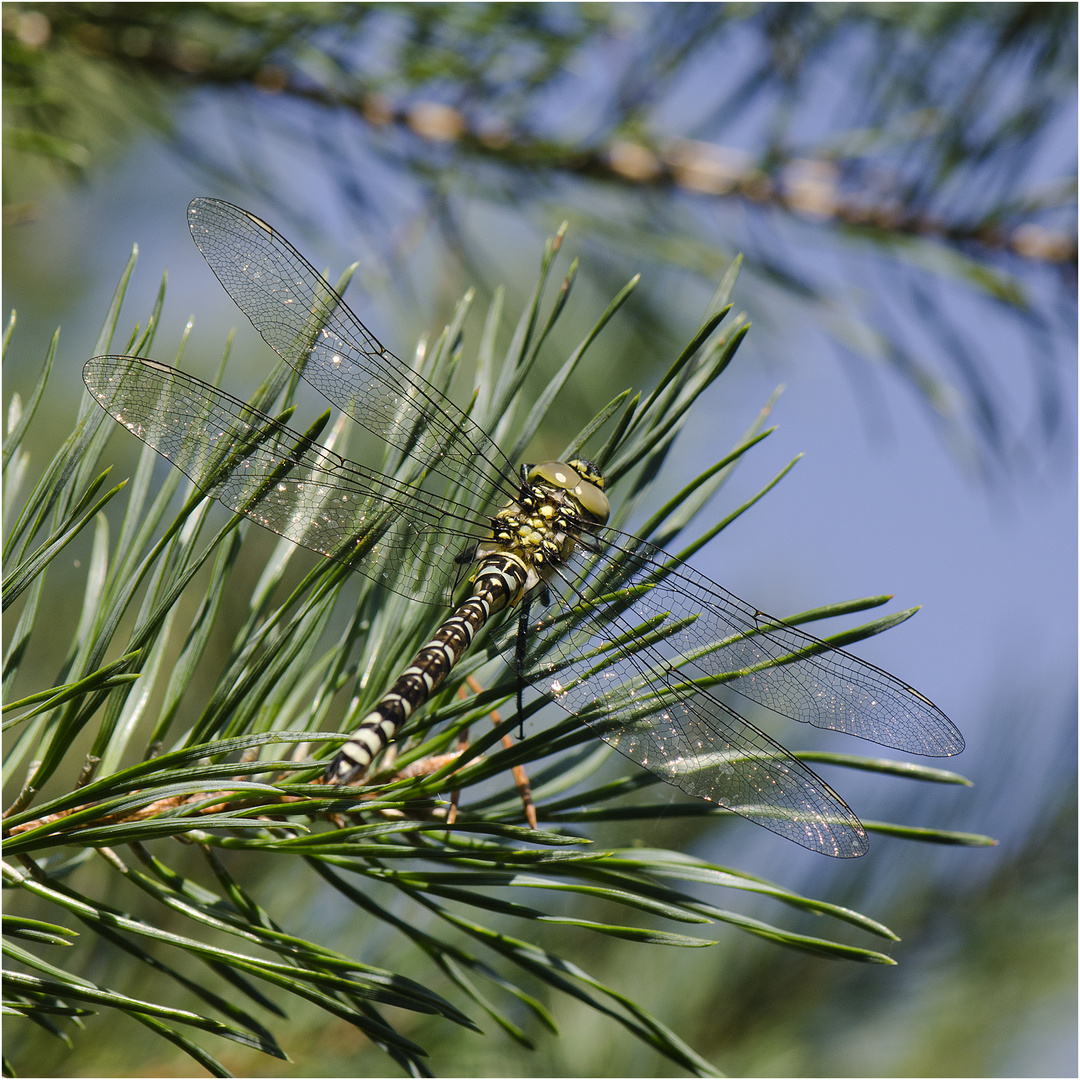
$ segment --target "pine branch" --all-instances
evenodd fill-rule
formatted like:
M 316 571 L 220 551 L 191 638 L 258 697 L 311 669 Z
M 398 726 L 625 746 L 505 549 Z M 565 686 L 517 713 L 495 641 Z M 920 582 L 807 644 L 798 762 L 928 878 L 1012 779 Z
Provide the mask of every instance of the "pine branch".
M 407 1074 L 425 1075 L 427 1049 L 403 1030 L 402 1013 L 476 1031 L 475 1005 L 513 1039 L 532 1046 L 531 1026 L 552 1024 L 539 993 L 565 996 L 613 1020 L 672 1063 L 700 1076 L 714 1067 L 626 996 L 598 981 L 569 954 L 584 933 L 679 949 L 709 945 L 701 930 L 719 922 L 792 949 L 863 963 L 892 964 L 880 951 L 744 917 L 703 899 L 700 887 L 761 894 L 891 942 L 892 931 L 866 916 L 672 851 L 606 848 L 592 840 L 594 825 L 654 817 L 658 809 L 631 797 L 657 779 L 637 770 L 612 780 L 611 755 L 575 717 L 563 717 L 520 741 L 508 740 L 520 717 L 494 713 L 516 695 L 513 676 L 491 664 L 495 646 L 475 649 L 398 737 L 396 760 L 383 762 L 358 801 L 316 781 L 324 748 L 362 717 L 441 616 L 327 559 L 302 572 L 301 550 L 283 540 L 267 557 L 252 591 L 247 523 L 236 516 L 214 531 L 210 505 L 172 469 L 154 492 L 154 453 L 145 447 L 131 481 L 101 497 L 101 461 L 114 426 L 96 406 L 85 401 L 75 430 L 25 498 L 27 424 L 13 401 L 4 455 L 11 558 L 20 590 L 5 663 L 6 717 L 6 776 L 26 779 L 5 813 L 5 927 L 20 943 L 7 949 L 5 991 L 8 1008 L 64 1041 L 83 1039 L 74 1022 L 89 1011 L 128 1016 L 172 1043 L 213 1075 L 228 1075 L 222 1063 L 191 1037 L 198 1031 L 284 1058 L 292 1029 L 279 1021 L 303 1003 L 353 1027 Z M 724 370 L 747 327 L 741 318 L 726 327 L 711 313 L 656 392 L 644 402 L 625 394 L 590 427 L 628 508 L 640 503 L 695 398 Z M 555 241 L 545 251 L 540 281 L 503 359 L 479 362 L 472 419 L 511 446 L 542 423 L 565 378 L 628 292 L 621 295 L 539 395 L 523 389 L 544 337 L 572 290 L 572 272 L 546 315 L 543 283 L 559 250 Z M 45 687 L 23 685 L 41 639 L 57 634 L 54 608 L 71 606 L 70 592 L 49 578 L 55 552 L 77 541 L 91 546 L 81 610 L 60 671 Z M 647 528 L 656 538 L 675 539 L 761 438 L 760 419 L 729 455 L 670 500 Z M 318 909 L 353 907 L 364 938 L 342 950 L 290 897 L 319 884 Z M 447 393 L 465 356 L 457 328 L 449 328 L 422 357 L 422 373 Z M 834 765 L 956 784 L 956 774 L 850 755 Z M 883 824 L 877 830 L 938 843 L 984 843 L 986 838 Z M 91 943 L 112 959 L 108 986 L 79 975 Z M 796 616 L 803 623 L 872 607 L 884 598 L 874 597 Z M 717 807 L 665 803 L 664 813 L 725 818 Z M 567 929 L 558 954 L 534 939 L 549 924 Z M 878 632 L 907 613 L 844 632 L 844 643 Z M 126 273 L 100 339 L 116 334 Z M 519 795 L 519 765 L 527 770 L 536 827 Z M 721 309 L 734 281 L 726 279 L 710 312 Z M 341 451 L 346 436 L 340 423 L 326 440 Z M 361 952 L 388 956 L 386 967 L 359 960 Z M 526 721 L 545 704 L 538 698 L 525 706 Z M 74 941 L 77 962 L 55 950 Z M 93 520 L 91 541 L 78 531 Z

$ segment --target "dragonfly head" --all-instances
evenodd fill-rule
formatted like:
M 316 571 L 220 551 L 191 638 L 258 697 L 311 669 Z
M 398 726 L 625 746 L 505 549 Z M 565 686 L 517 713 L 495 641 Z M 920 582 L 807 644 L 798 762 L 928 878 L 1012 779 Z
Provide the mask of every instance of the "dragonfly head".
M 585 517 L 594 522 L 601 525 L 606 523 L 610 514 L 610 504 L 603 490 L 604 479 L 599 469 L 595 464 L 584 459 L 576 459 L 569 463 L 550 461 L 530 466 L 525 473 L 528 484 L 539 483 L 569 492 Z

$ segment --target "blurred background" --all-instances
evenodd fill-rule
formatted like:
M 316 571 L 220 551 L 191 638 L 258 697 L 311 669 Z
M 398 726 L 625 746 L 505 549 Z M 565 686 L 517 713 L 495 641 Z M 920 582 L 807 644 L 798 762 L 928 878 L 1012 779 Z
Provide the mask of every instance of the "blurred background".
M 547 435 L 555 450 L 622 387 L 651 388 L 696 328 L 716 284 L 737 253 L 745 258 L 733 300 L 755 323 L 733 364 L 689 418 L 660 490 L 672 490 L 726 453 L 780 384 L 775 434 L 743 464 L 702 524 L 727 514 L 801 452 L 795 471 L 694 560 L 701 570 L 764 610 L 781 616 L 828 602 L 889 591 L 920 614 L 855 651 L 916 686 L 958 722 L 969 747 L 952 765 L 975 785 L 934 789 L 845 773 L 841 792 L 861 817 L 993 834 L 997 848 L 933 848 L 879 836 L 865 859 L 833 864 L 742 821 L 705 829 L 661 821 L 640 824 L 620 841 L 675 845 L 868 913 L 900 933 L 895 968 L 860 968 L 787 952 L 727 929 L 709 950 L 642 950 L 585 942 L 581 962 L 654 1012 L 722 1070 L 737 1075 L 1076 1075 L 1076 259 L 1076 6 L 1072 4 L 499 4 L 4 4 L 3 301 L 19 318 L 4 370 L 4 403 L 32 389 L 55 326 L 63 327 L 44 420 L 30 435 L 37 472 L 75 421 L 86 361 L 133 242 L 140 246 L 122 326 L 145 320 L 166 267 L 169 285 L 155 356 L 171 362 L 188 316 L 196 319 L 184 363 L 211 378 L 230 326 L 240 329 L 227 388 L 245 397 L 271 366 L 268 353 L 218 285 L 187 235 L 185 205 L 196 194 L 223 197 L 265 217 L 332 278 L 358 260 L 349 303 L 393 351 L 408 357 L 421 334 L 436 335 L 466 287 L 478 289 L 473 336 L 498 284 L 506 284 L 506 335 L 535 280 L 543 239 L 568 220 L 562 270 L 579 255 L 582 274 L 546 359 L 553 371 L 630 276 L 643 279 L 559 405 L 567 430 Z M 647 1074 L 671 1066 L 560 1002 L 563 1036 L 524 1056 L 498 1033 L 437 1032 L 436 1072 L 467 1075 Z M 159 1043 L 147 1062 L 94 1026 L 74 1056 L 56 1044 L 43 1075 L 182 1074 Z M 286 1045 L 302 1072 L 315 1076 L 383 1070 L 345 1028 L 301 1031 Z M 236 1053 L 232 1067 L 249 1074 L 271 1067 Z M 116 438 L 120 476 L 136 451 Z M 42 686 L 59 658 L 41 657 Z

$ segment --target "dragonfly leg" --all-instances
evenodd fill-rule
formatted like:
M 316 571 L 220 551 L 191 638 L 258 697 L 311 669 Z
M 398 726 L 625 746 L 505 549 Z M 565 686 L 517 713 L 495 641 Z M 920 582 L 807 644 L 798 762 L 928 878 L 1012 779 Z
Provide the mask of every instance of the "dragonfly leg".
M 516 702 L 519 725 L 519 739 L 524 739 L 524 713 L 523 694 L 526 683 L 525 667 L 527 642 L 531 601 L 531 595 L 526 595 L 522 601 L 515 644 L 515 669 L 517 685 L 516 692 Z
M 468 569 L 477 559 L 478 544 L 472 544 L 457 553 L 453 560 L 456 568 L 454 578 L 450 588 L 450 597 L 456 595 L 460 587 L 467 576 Z
M 460 794 L 460 788 L 455 788 L 451 793 L 450 805 L 447 816 L 447 824 L 451 826 L 455 823 L 459 808 Z M 465 727 L 459 732 L 457 752 L 460 756 L 468 746 L 469 728 Z M 464 687 L 460 687 L 459 692 L 459 698 L 463 700 L 466 696 Z
M 531 788 L 526 772 L 522 766 L 518 765 L 512 767 L 512 772 L 522 803 L 525 816 L 530 828 L 535 830 L 539 827 L 535 805 L 532 799 Z M 474 693 L 479 694 L 483 689 L 477 681 L 471 676 L 467 676 L 466 682 Z M 497 726 L 503 721 L 497 710 L 492 710 L 490 714 L 493 724 Z M 501 740 L 505 749 L 512 749 L 514 743 L 509 735 L 504 735 Z

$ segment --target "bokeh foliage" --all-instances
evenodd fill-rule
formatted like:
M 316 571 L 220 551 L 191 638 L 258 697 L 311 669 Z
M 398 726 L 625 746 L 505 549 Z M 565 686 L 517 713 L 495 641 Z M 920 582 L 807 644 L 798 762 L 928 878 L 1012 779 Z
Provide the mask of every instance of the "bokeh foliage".
M 267 145 L 284 145 L 333 184 L 342 211 L 363 225 L 376 251 L 404 205 L 425 231 L 441 230 L 445 255 L 463 260 L 473 281 L 494 283 L 464 219 L 476 202 L 511 206 L 546 232 L 568 215 L 591 248 L 590 270 L 612 294 L 628 254 L 714 283 L 736 250 L 746 256 L 744 279 L 777 322 L 810 317 L 846 352 L 899 372 L 922 399 L 961 460 L 995 476 L 1061 445 L 1060 377 L 1037 340 L 1072 320 L 1077 246 L 1075 140 L 1062 131 L 1075 126 L 1076 10 L 1073 4 L 838 4 L 488 5 L 9 3 L 3 10 L 6 220 L 32 214 L 43 182 L 89 176 L 150 131 L 215 181 L 262 192 L 286 214 L 295 211 L 288 173 L 268 162 Z M 1010 316 L 1031 341 L 1032 416 L 1017 419 L 950 306 L 946 285 Z M 659 333 L 669 315 L 640 305 L 636 318 Z M 206 137 L 202 106 L 210 103 L 226 137 Z M 826 256 L 808 264 L 798 251 L 809 244 Z M 830 80 L 838 60 L 845 66 L 842 88 Z M 859 294 L 868 275 L 879 283 L 870 296 Z

